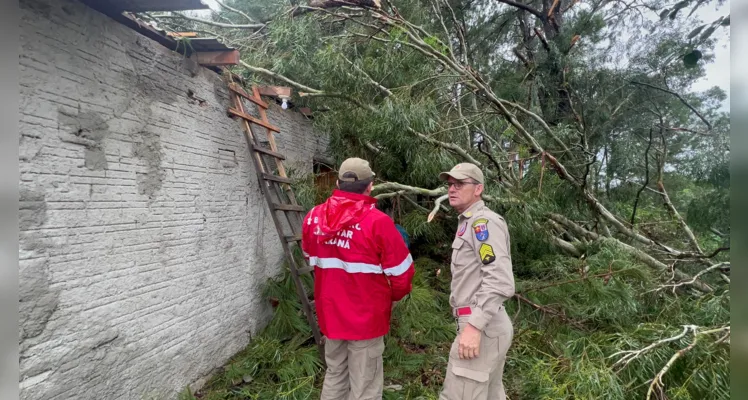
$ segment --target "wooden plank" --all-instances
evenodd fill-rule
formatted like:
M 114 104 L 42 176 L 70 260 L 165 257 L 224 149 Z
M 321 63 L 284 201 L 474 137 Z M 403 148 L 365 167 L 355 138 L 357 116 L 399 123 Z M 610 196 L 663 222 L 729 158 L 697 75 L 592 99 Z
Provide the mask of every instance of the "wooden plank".
M 239 50 L 229 50 L 227 51 L 218 51 L 196 52 L 191 56 L 198 64 L 206 66 L 214 66 L 237 65 L 239 64 Z
M 197 33 L 195 32 L 167 32 L 167 35 L 171 37 L 191 38 L 193 38 L 197 37 Z
M 265 122 L 252 116 L 237 110 L 233 108 L 228 108 L 228 112 L 233 115 L 244 119 L 248 121 L 264 127 L 269 130 L 276 132 L 281 132 L 279 128 L 267 122 Z
M 285 160 L 286 158 L 283 154 L 276 152 L 260 147 L 255 146 L 254 149 L 257 152 L 265 154 L 276 158 L 281 160 Z
M 293 182 L 288 178 L 282 177 L 270 174 L 264 173 L 262 175 L 263 179 L 282 183 L 290 184 Z
M 272 207 L 276 210 L 287 211 L 293 211 L 304 212 L 306 211 L 304 207 L 302 206 L 296 205 L 284 204 L 272 203 Z
M 258 97 L 256 98 L 250 95 L 239 85 L 235 83 L 230 83 L 228 89 L 238 94 L 262 108 L 265 109 L 269 108 L 268 104 L 263 101 Z
M 172 11 L 179 11 L 203 9 L 208 9 L 210 7 L 198 0 L 104 0 L 123 11 L 136 12 Z
M 260 86 L 258 89 L 260 95 L 263 95 L 273 97 L 282 97 L 291 98 L 291 88 L 283 86 Z

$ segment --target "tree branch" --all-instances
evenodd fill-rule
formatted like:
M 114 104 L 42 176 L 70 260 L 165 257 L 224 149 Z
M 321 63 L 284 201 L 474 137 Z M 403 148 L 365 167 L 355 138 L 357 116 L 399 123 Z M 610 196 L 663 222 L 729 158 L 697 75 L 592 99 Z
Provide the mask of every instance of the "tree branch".
M 672 95 L 676 97 L 706 124 L 708 128 L 708 130 L 712 130 L 712 126 L 706 118 L 705 118 L 692 106 L 681 96 L 677 93 L 668 89 L 660 87 L 650 84 L 642 82 L 634 81 L 630 81 L 630 83 L 647 87 L 667 93 Z
M 722 263 L 715 264 L 709 267 L 704 269 L 696 274 L 689 280 L 681 282 L 674 284 L 664 285 L 656 290 L 671 289 L 675 289 L 682 286 L 686 285 L 690 285 L 697 281 L 697 279 L 707 273 L 715 270 L 724 268 L 726 266 L 730 266 L 730 262 L 720 262 Z
M 338 0 L 311 0 L 308 6 L 298 6 L 294 8 L 291 14 L 293 16 L 299 16 L 309 12 L 323 10 L 332 8 L 347 7 L 372 8 L 381 9 L 381 0 L 350 0 L 346 1 Z
M 542 21 L 546 21 L 546 16 L 540 11 L 528 5 L 511 0 L 497 0 L 501 3 L 509 5 L 528 12 L 534 15 Z
M 725 338 L 729 337 L 730 331 L 730 326 L 727 326 L 720 328 L 707 331 L 698 332 L 698 327 L 691 325 L 686 328 L 692 331 L 694 336 L 693 341 L 686 347 L 676 352 L 659 372 L 655 376 L 650 385 L 647 393 L 646 400 L 650 400 L 651 397 L 655 390 L 659 390 L 662 395 L 663 391 L 663 385 L 662 378 L 674 364 L 674 363 L 686 353 L 695 347 L 700 337 L 705 335 L 727 331 L 726 335 L 715 343 L 721 343 Z
M 227 10 L 238 14 L 242 16 L 248 20 L 250 22 L 257 22 L 247 14 L 239 10 L 229 6 L 222 1 L 220 0 L 215 0 L 216 3 L 223 8 Z
M 350 60 L 344 55 L 341 55 L 354 69 L 360 73 L 366 78 L 368 82 L 374 86 L 380 91 L 387 97 L 392 96 L 393 93 L 388 89 L 372 78 L 369 74 L 364 71 L 357 65 Z
M 642 185 L 642 187 L 638 190 L 633 207 L 630 225 L 634 226 L 636 213 L 641 194 L 648 185 L 650 180 L 649 171 L 649 151 L 652 145 L 652 135 L 654 129 L 650 128 L 649 135 L 649 139 L 647 147 L 645 151 L 645 181 Z
M 693 232 L 672 203 L 664 186 L 663 176 L 664 174 L 664 166 L 666 161 L 667 149 L 665 138 L 662 126 L 663 124 L 662 117 L 660 117 L 661 124 L 660 133 L 663 149 L 663 154 L 659 172 L 659 177 L 657 185 L 666 206 L 676 219 L 688 238 L 692 247 L 701 255 L 704 255 Z

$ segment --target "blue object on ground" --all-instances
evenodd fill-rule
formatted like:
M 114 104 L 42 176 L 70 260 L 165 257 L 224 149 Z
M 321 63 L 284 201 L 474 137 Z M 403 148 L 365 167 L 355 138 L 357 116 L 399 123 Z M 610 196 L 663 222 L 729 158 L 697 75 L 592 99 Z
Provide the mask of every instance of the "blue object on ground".
M 396 227 L 397 229 L 400 233 L 407 247 L 409 248 L 410 244 L 409 236 L 405 229 L 405 228 L 398 224 L 396 224 Z

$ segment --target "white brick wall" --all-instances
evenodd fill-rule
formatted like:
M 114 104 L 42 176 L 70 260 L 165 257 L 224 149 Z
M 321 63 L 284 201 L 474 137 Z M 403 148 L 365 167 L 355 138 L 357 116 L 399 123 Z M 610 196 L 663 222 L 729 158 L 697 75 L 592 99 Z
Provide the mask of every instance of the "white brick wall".
M 21 85 L 20 158 L 20 340 L 21 398 L 26 399 L 110 399 L 173 398 L 177 392 L 220 365 L 249 342 L 249 337 L 266 323 L 271 313 L 260 290 L 267 278 L 277 274 L 282 254 L 272 221 L 258 187 L 239 123 L 226 117 L 227 89 L 216 73 L 189 65 L 182 57 L 73 0 L 22 0 L 20 76 Z M 311 169 L 312 155 L 325 151 L 326 137 L 312 132 L 311 125 L 301 114 L 272 105 L 270 120 L 282 129 L 278 144 L 293 164 Z M 189 90 L 207 102 L 202 105 L 187 95 Z

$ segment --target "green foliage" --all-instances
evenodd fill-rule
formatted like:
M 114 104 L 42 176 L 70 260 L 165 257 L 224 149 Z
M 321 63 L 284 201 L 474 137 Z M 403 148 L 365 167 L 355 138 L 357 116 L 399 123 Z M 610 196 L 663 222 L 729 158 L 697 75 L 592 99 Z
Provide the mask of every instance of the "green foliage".
M 690 337 L 655 348 L 624 368 L 614 368 L 615 352 L 640 349 L 659 340 L 677 334 L 682 325 L 719 326 L 729 322 L 729 293 L 707 296 L 696 302 L 658 292 L 643 293 L 653 283 L 647 270 L 613 248 L 604 247 L 585 261 L 558 267 L 553 271 L 546 270 L 555 262 L 569 259 L 550 257 L 517 283 L 518 291 L 532 301 L 563 313 L 565 320 L 512 298 L 507 303 L 508 312 L 515 322 L 514 337 L 505 369 L 505 382 L 511 398 L 543 398 L 626 399 L 643 397 L 651 379 L 676 351 L 690 345 Z M 225 366 L 222 372 L 213 378 L 199 395 L 203 399 L 317 399 L 324 374 L 309 331 L 299 326 L 305 323 L 287 273 L 267 286 L 267 294 L 290 304 L 289 311 L 279 305 L 269 326 Z M 449 348 L 456 332 L 454 322 L 450 315 L 448 301 L 449 280 L 448 265 L 419 257 L 413 292 L 396 306 L 384 353 L 385 385 L 402 385 L 402 390 L 384 392 L 387 399 L 437 398 L 443 382 Z M 714 338 L 704 338 L 676 364 L 665 377 L 668 395 L 677 398 L 720 399 L 729 397 L 729 345 L 715 343 Z M 610 280 L 595 276 L 612 270 Z

